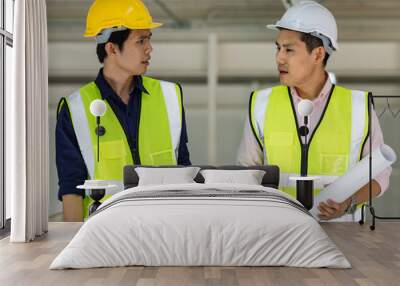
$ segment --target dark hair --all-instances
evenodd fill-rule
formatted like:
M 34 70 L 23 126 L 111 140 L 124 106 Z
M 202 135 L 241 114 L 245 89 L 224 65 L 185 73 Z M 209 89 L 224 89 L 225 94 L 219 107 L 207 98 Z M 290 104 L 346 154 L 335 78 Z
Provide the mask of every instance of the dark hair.
M 127 39 L 128 38 L 131 31 L 132 30 L 128 29 L 126 30 L 118 31 L 111 33 L 110 37 L 107 43 L 99 44 L 97 46 L 96 50 L 97 56 L 101 64 L 102 62 L 103 64 L 105 57 L 106 59 L 107 55 L 105 48 L 105 45 L 109 42 L 116 44 L 121 51 L 123 50 L 124 43 Z
M 311 53 L 315 48 L 323 46 L 323 43 L 321 39 L 308 33 L 304 33 L 300 32 L 300 40 L 304 42 L 309 53 Z M 328 60 L 330 55 L 326 52 L 325 57 L 323 61 L 323 65 L 326 66 Z

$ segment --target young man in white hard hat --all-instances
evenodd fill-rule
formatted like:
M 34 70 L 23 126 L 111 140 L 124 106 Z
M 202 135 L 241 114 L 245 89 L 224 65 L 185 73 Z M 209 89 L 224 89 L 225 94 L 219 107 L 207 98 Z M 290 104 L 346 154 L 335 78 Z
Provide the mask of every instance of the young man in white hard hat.
M 372 149 L 383 144 L 383 135 L 375 112 L 368 113 L 368 92 L 352 90 L 335 85 L 331 82 L 325 69 L 329 57 L 338 49 L 337 38 L 337 28 L 335 19 L 328 9 L 313 1 L 303 1 L 288 9 L 281 19 L 274 25 L 268 25 L 268 28 L 279 30 L 276 41 L 276 63 L 282 85 L 267 89 L 254 91 L 251 95 L 249 106 L 249 117 L 246 123 L 242 140 L 238 155 L 238 163 L 244 165 L 254 165 L 271 164 L 280 166 L 281 178 L 280 185 L 284 191 L 296 198 L 295 183 L 288 180 L 289 176 L 304 174 L 320 176 L 322 184 L 317 185 L 313 196 L 316 196 L 322 186 L 328 184 L 351 168 L 363 157 L 369 154 L 369 140 L 372 140 Z M 329 200 L 318 205 L 321 220 L 359 221 L 361 215 L 357 205 L 368 200 L 369 189 L 367 184 L 344 202 Z M 304 136 L 300 136 L 298 127 L 304 123 L 297 109 L 298 103 L 304 99 L 312 100 L 314 107 L 313 111 L 309 116 L 309 147 L 305 149 Z M 373 180 L 371 193 L 374 197 L 383 193 L 389 186 L 390 167 Z M 372 122 L 372 134 L 368 134 L 368 121 L 370 115 Z
M 159 28 L 162 24 L 153 22 L 148 10 L 140 0 L 121 0 L 117 1 L 95 0 L 88 11 L 85 37 L 95 37 L 97 42 L 97 57 L 103 65 L 94 81 L 84 86 L 68 97 L 62 99 L 59 105 L 56 132 L 56 160 L 59 179 L 59 198 L 63 203 L 64 221 L 81 221 L 87 214 L 87 207 L 91 201 L 83 192 L 75 187 L 82 184 L 87 179 L 117 180 L 122 182 L 123 166 L 133 164 L 140 165 L 191 165 L 187 145 L 187 137 L 181 87 L 177 84 L 158 80 L 143 76 L 149 65 L 153 48 L 150 42 L 152 34 L 151 29 Z M 97 146 L 96 119 L 90 112 L 90 103 L 96 99 L 104 100 L 107 108 L 105 115 L 101 117 L 101 124 L 104 128 L 100 135 L 100 157 L 97 161 Z

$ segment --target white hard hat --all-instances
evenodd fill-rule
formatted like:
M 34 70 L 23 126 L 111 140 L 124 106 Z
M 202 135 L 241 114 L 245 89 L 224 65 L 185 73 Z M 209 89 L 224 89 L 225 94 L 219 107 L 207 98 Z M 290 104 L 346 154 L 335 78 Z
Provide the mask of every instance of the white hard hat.
M 337 35 L 337 27 L 335 19 L 331 12 L 328 9 L 316 2 L 307 0 L 296 4 L 287 10 L 280 20 L 277 21 L 276 24 L 267 25 L 268 28 L 276 30 L 282 28 L 305 33 L 311 34 L 321 39 L 327 52 L 331 54 L 334 50 L 338 50 Z

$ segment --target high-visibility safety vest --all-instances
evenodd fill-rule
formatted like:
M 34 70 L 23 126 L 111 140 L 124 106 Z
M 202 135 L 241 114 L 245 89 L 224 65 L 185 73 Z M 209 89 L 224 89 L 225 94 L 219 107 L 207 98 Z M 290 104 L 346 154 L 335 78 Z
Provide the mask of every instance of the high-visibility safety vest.
M 87 84 L 65 99 L 70 112 L 73 126 L 88 173 L 90 179 L 123 181 L 123 166 L 135 164 L 148 165 L 176 165 L 182 125 L 182 105 L 181 90 L 178 84 L 157 80 L 142 76 L 143 85 L 148 93 L 142 92 L 137 141 L 139 158 L 133 158 L 137 150 L 132 150 L 128 143 L 127 136 L 120 122 L 107 101 L 105 101 L 107 108 L 105 113 L 101 118 L 101 124 L 105 129 L 105 134 L 99 138 L 100 152 L 99 160 L 97 160 L 97 151 L 96 118 L 90 113 L 90 105 L 93 100 L 102 98 L 100 91 L 94 82 Z M 84 200 L 84 206 L 85 218 L 87 215 L 87 207 L 92 200 L 86 196 Z
M 278 86 L 253 92 L 250 99 L 249 112 L 251 127 L 264 154 L 264 164 L 279 165 L 281 174 L 280 188 L 296 198 L 295 182 L 289 180 L 289 176 L 298 176 L 303 172 L 310 176 L 320 176 L 319 185 L 315 188 L 314 197 L 320 192 L 320 188 L 332 182 L 339 176 L 343 175 L 347 170 L 355 165 L 361 158 L 362 150 L 368 135 L 368 92 L 353 90 L 334 85 L 331 91 L 321 118 L 312 134 L 308 134 L 309 142 L 308 150 L 302 154 L 302 142 L 298 131 L 300 126 L 298 122 L 289 88 L 285 86 Z

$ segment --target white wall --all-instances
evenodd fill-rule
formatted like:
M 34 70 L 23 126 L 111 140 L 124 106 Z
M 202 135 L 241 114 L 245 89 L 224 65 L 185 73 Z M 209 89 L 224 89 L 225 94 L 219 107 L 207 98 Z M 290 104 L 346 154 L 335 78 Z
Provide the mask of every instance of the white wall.
M 400 42 L 346 42 L 340 44 L 340 50 L 332 56 L 327 68 L 341 76 L 400 76 Z M 275 44 L 270 42 L 221 42 L 218 49 L 218 63 L 220 76 L 276 76 L 276 68 L 274 58 Z M 157 76 L 178 76 L 191 77 L 207 75 L 207 41 L 202 42 L 184 42 L 164 43 L 154 42 L 151 66 L 149 72 Z M 49 53 L 49 67 L 50 75 L 63 77 L 92 76 L 99 66 L 95 53 L 95 44 L 90 42 L 50 42 Z

